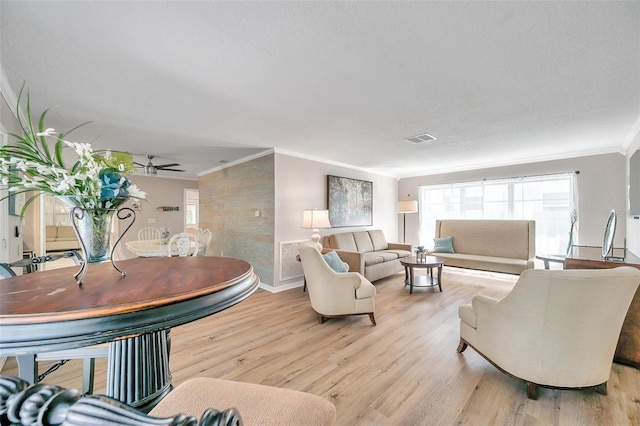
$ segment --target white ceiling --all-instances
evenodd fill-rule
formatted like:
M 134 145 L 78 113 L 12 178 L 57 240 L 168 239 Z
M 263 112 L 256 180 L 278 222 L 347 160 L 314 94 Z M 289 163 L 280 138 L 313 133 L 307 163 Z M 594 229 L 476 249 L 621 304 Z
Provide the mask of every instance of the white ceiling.
M 640 126 L 640 2 L 360 2 L 282 2 L 144 1 L 136 2 L 0 1 L 0 60 L 4 84 L 17 94 L 23 81 L 30 90 L 33 111 L 55 106 L 48 125 L 62 131 L 89 120 L 94 122 L 69 138 L 78 141 L 93 141 L 95 146 L 157 156 L 156 163 L 178 162 L 189 172 L 170 176 L 195 177 L 197 173 L 271 149 L 400 177 L 611 152 L 623 152 Z M 402 139 L 426 132 L 439 140 L 415 146 Z

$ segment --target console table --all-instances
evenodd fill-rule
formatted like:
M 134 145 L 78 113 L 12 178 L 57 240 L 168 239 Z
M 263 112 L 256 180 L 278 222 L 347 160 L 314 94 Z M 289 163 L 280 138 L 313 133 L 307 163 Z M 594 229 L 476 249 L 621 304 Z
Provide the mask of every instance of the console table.
M 33 382 L 33 354 L 80 347 L 109 342 L 109 350 L 106 394 L 144 411 L 154 406 L 171 388 L 171 374 L 169 368 L 169 328 L 202 318 L 225 309 L 245 299 L 258 288 L 259 279 L 248 262 L 238 259 L 218 257 L 166 257 L 162 258 L 137 258 L 118 262 L 118 266 L 127 273 L 124 277 L 108 263 L 90 265 L 83 284 L 79 287 L 73 277 L 76 267 L 58 269 L 28 274 L 3 280 L 0 286 L 0 356 L 17 356 L 20 376 Z
M 613 255 L 621 260 L 606 260 L 601 257 L 602 248 L 593 246 L 572 246 L 570 253 L 566 258 L 564 264 L 564 269 L 599 269 L 614 268 L 620 266 L 630 266 L 640 269 L 640 259 L 627 250 L 623 249 L 614 249 Z M 618 363 L 632 366 L 636 368 L 640 368 L 640 287 L 635 295 L 623 324 L 614 359 Z

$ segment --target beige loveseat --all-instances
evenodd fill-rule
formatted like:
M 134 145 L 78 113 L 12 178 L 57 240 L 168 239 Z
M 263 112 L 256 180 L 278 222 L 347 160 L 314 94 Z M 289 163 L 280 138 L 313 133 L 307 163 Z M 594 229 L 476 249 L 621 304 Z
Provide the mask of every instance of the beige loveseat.
M 72 226 L 52 226 L 48 225 L 46 228 L 46 252 L 72 250 L 79 250 L 81 247 Z
M 323 253 L 334 249 L 343 261 L 349 264 L 349 272 L 358 272 L 371 282 L 404 270 L 398 259 L 402 257 L 407 257 L 412 255 L 410 244 L 388 243 L 382 230 L 370 230 L 368 231 L 350 232 L 331 235 L 323 238 Z
M 453 245 L 454 253 L 446 253 L 435 251 L 431 253 L 445 259 L 445 265 L 481 270 L 518 274 L 525 270 L 534 268 L 535 250 L 535 221 L 525 220 L 436 220 L 435 238 L 453 237 Z

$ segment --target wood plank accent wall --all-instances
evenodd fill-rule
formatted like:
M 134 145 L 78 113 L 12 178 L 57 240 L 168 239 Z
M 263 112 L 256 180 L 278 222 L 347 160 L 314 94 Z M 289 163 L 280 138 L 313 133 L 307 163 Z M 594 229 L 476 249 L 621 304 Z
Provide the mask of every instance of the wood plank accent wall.
M 274 286 L 274 265 L 275 241 L 274 237 L 275 193 L 275 158 L 273 153 L 201 176 L 199 180 L 199 199 L 200 227 L 211 229 L 213 236 L 209 255 L 218 256 L 222 255 L 242 259 L 250 262 L 263 284 Z M 259 211 L 259 216 L 255 216 L 255 211 Z

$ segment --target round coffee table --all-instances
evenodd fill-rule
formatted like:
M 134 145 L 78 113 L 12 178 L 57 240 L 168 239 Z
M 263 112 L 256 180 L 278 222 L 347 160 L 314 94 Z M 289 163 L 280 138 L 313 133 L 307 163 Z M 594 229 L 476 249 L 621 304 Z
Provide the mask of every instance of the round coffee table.
M 442 273 L 442 267 L 446 259 L 434 256 L 427 256 L 423 261 L 422 259 L 418 261 L 415 256 L 398 259 L 405 269 L 405 286 L 410 285 L 410 293 L 411 295 L 414 287 L 425 287 L 438 286 L 441 293 L 442 291 L 441 283 Z M 427 269 L 427 275 L 414 276 L 414 268 L 423 268 Z M 437 277 L 434 278 L 433 273 L 433 268 L 437 267 L 438 269 Z

